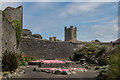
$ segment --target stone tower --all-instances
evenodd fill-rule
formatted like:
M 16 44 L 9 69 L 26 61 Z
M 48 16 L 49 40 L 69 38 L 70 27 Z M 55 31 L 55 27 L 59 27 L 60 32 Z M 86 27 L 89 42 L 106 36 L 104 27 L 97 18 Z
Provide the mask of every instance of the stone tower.
M 65 25 L 65 41 L 69 41 L 76 42 L 77 40 L 77 27 L 74 28 L 71 24 L 70 28 L 67 28 Z

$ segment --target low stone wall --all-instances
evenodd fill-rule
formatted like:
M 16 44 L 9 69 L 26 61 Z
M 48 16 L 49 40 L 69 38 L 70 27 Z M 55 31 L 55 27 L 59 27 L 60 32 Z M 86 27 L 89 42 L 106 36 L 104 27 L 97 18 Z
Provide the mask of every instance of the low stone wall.
M 50 63 L 51 64 L 47 63 L 44 63 L 40 62 L 39 65 L 39 67 L 44 68 L 58 68 L 69 67 L 70 63 L 52 63 L 54 64 Z
M 24 55 L 30 56 L 34 56 L 38 58 L 38 59 L 42 58 L 40 59 L 50 59 L 63 58 L 67 59 L 68 57 L 72 56 L 74 51 L 88 43 L 78 43 L 66 42 L 62 41 L 64 42 L 50 41 L 37 39 L 31 38 L 22 38 L 19 46 L 19 50 L 24 53 Z M 107 45 L 112 46 L 112 43 L 97 43 L 95 44 L 102 45 Z
M 36 56 L 38 58 L 50 59 L 61 58 L 67 58 L 71 56 L 75 49 L 74 49 L 76 45 L 77 44 L 73 44 L 68 42 L 60 42 L 50 41 L 46 41 L 38 39 L 26 38 L 22 38 L 19 46 L 20 51 L 24 53 L 26 55 L 32 56 Z

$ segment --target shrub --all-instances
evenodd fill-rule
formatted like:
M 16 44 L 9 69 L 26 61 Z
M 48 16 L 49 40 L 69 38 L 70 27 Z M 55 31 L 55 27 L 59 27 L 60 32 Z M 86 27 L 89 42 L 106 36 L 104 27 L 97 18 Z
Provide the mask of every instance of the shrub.
M 25 62 L 33 61 L 34 60 L 38 60 L 33 56 L 25 56 L 24 59 Z
M 98 45 L 94 44 L 90 44 L 92 43 L 88 44 L 84 46 L 76 51 L 75 50 L 73 58 L 74 60 L 78 60 L 82 58 L 84 57 L 82 56 L 86 57 L 89 57 L 94 55 L 98 53 L 99 49 Z
M 83 58 L 87 59 L 86 60 L 86 62 L 96 64 L 102 65 L 106 65 L 107 61 L 106 63 L 106 58 L 108 55 L 109 51 L 111 51 L 111 48 L 110 50 L 108 46 L 104 46 L 103 44 L 103 46 L 99 46 L 93 43 L 91 43 L 86 45 L 74 52 L 73 59 L 75 61 L 77 61 Z
M 104 46 L 104 45 L 100 47 L 99 46 L 99 50 L 97 54 L 96 53 L 96 57 L 100 57 L 103 53 L 106 53 L 108 46 Z
M 2 70 L 5 71 L 11 71 L 9 72 L 14 71 L 15 71 L 17 67 L 18 67 L 20 63 L 19 62 L 21 59 L 21 54 L 13 52 L 13 51 L 6 50 L 3 54 L 2 52 Z
M 16 39 L 17 43 L 16 41 L 17 45 L 17 49 L 18 48 L 21 38 L 22 26 L 22 25 L 21 21 L 17 20 L 14 20 L 13 23 L 14 28 L 15 26 L 16 34 Z
M 3 13 L 1 14 L 6 15 L 6 12 L 4 11 L 1 12 Z
M 55 41 L 61 41 L 59 42 L 63 41 L 58 39 Z
M 116 48 L 111 51 L 113 53 L 108 55 L 110 55 L 110 57 L 107 61 L 107 64 L 110 65 L 106 68 L 104 68 L 108 70 L 104 72 L 102 71 L 104 70 L 99 71 L 99 74 L 97 78 L 99 79 L 97 80 L 110 80 L 108 79 L 112 80 L 110 79 L 114 80 L 119 80 L 120 79 L 120 61 L 119 63 L 120 59 L 119 61 L 120 53 L 120 46 L 116 46 L 118 47 L 114 47 Z M 118 78 L 119 78 L 119 79 L 118 79 Z
M 76 51 L 75 51 L 73 56 L 73 60 L 76 61 L 80 60 L 83 56 L 83 54 L 81 54 L 81 49 L 80 49 Z
M 115 78 L 120 78 L 120 64 L 119 60 L 120 54 L 120 45 L 118 46 L 116 46 L 115 51 L 110 57 L 110 60 L 108 60 L 108 64 L 110 65 L 107 75 L 108 78 L 112 78 L 117 79 Z
M 96 39 L 95 42 L 99 42 L 101 41 Z
M 31 61 L 38 60 L 33 56 L 23 56 L 23 59 L 21 61 L 20 66 L 27 66 L 29 61 Z
M 20 66 L 27 66 L 27 62 L 23 59 L 21 62 Z

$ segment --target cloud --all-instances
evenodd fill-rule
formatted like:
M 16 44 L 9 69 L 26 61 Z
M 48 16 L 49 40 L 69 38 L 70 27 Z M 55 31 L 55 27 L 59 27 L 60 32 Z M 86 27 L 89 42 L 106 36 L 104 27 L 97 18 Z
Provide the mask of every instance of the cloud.
M 116 18 L 112 20 L 107 23 L 100 25 L 95 25 L 91 26 L 91 30 L 92 28 L 93 32 L 91 32 L 91 34 L 86 37 L 91 38 L 97 38 L 101 40 L 102 41 L 113 41 L 118 38 L 118 27 L 117 23 L 118 19 Z
M 85 23 L 93 23 L 97 22 L 102 23 L 112 23 L 110 22 L 105 22 L 105 21 L 110 19 L 114 17 L 113 16 L 107 15 L 105 16 L 107 17 L 98 18 L 96 19 L 86 20 Z M 97 13 L 96 14 L 97 16 Z M 101 14 L 102 14 L 102 13 L 101 12 Z
M 66 25 L 68 26 L 72 24 L 77 26 L 79 27 L 78 40 L 93 40 L 97 38 L 101 40 L 102 41 L 107 41 L 112 40 L 116 38 L 117 33 L 115 32 L 117 28 L 116 29 L 117 24 L 113 24 L 118 20 L 116 19 L 112 19 L 118 15 L 111 13 L 109 15 L 109 11 L 115 10 L 117 8 L 112 8 L 110 7 L 117 5 L 115 4 L 112 5 L 108 3 L 104 4 L 107 6 L 105 8 L 101 7 L 104 3 L 68 3 L 33 3 L 28 5 L 23 9 L 25 9 L 24 13 L 25 17 L 24 17 L 25 22 L 25 26 L 24 27 L 32 30 L 33 33 L 37 33 L 36 32 L 40 34 L 45 38 L 47 38 L 51 36 L 57 36 L 58 38 L 63 40 L 64 33 L 64 26 Z M 63 12 L 68 12 L 68 8 L 69 9 L 77 11 L 79 13 L 80 15 L 77 14 L 73 12 L 74 13 L 70 13 L 72 12 L 65 14 L 69 17 L 61 18 L 57 15 L 60 14 Z M 85 25 L 87 27 L 82 28 L 81 29 L 81 25 Z M 105 33 L 108 31 L 112 31 L 112 32 Z M 109 8 L 107 12 L 106 9 L 108 8 L 109 5 Z M 81 23 L 82 21 L 87 23 Z M 78 15 L 76 16 L 74 16 L 74 14 Z M 92 17 L 90 16 L 87 15 L 92 15 Z M 108 37 L 104 37 L 104 35 L 106 36 Z M 89 8 L 88 6 L 89 4 Z M 32 13 L 31 11 L 32 9 Z M 117 13 L 116 11 L 115 13 Z M 115 30 L 113 31 L 111 30 Z M 59 35 L 60 33 L 61 35 Z M 62 34 L 63 36 L 61 36 Z M 76 9 L 77 7 L 77 10 Z M 91 26 L 92 25 L 94 26 Z M 112 28 L 109 28 L 110 27 Z
M 91 12 L 92 12 L 102 5 L 106 3 L 102 3 L 96 2 L 97 3 L 92 2 L 94 3 L 85 2 L 83 3 L 72 3 L 68 5 L 63 9 L 62 10 L 60 14 L 61 17 L 67 17 L 67 15 L 78 15 L 83 14 L 86 13 L 84 14 Z

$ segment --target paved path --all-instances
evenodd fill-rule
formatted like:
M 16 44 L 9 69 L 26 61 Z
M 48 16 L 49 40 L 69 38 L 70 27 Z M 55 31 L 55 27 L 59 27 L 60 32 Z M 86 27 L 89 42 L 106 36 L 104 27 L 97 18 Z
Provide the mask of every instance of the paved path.
M 88 70 L 87 72 L 82 72 L 75 74 L 66 75 L 54 74 L 42 72 L 37 72 L 32 70 L 36 67 L 34 66 L 30 66 L 30 67 L 25 69 L 25 71 L 26 73 L 21 75 L 19 78 L 93 78 L 97 76 L 99 74 L 97 73 L 96 72 L 92 70 Z

